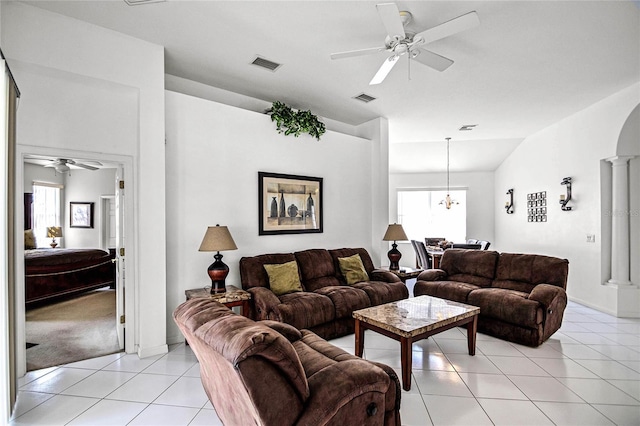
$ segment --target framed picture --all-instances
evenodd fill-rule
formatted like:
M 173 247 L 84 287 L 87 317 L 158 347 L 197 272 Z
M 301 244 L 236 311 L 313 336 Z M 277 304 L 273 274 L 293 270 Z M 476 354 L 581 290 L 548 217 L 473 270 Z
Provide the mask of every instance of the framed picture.
M 94 228 L 94 202 L 70 202 L 70 227 L 75 228 Z
M 259 204 L 259 235 L 293 234 L 304 233 L 323 233 L 323 199 L 322 178 L 262 172 L 258 172 Z

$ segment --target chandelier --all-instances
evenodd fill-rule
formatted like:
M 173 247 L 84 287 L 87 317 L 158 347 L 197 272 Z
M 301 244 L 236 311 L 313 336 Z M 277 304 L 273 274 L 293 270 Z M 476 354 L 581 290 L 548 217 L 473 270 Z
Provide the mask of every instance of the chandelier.
M 449 149 L 450 137 L 446 137 L 447 145 L 447 172 L 446 170 L 447 178 L 447 193 L 445 199 L 440 201 L 439 205 L 445 205 L 446 209 L 450 209 L 452 205 L 459 204 L 458 201 L 452 199 L 450 195 L 450 183 L 449 160 Z

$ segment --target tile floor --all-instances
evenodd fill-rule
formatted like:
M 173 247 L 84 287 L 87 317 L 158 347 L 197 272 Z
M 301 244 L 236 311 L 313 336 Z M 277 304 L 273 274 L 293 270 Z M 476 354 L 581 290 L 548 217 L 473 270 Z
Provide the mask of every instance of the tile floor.
M 526 347 L 478 334 L 476 357 L 467 354 L 465 329 L 452 329 L 413 346 L 413 385 L 410 392 L 403 392 L 401 410 L 402 424 L 410 425 L 640 425 L 640 319 L 620 319 L 571 302 L 566 311 L 562 329 L 539 348 Z M 140 360 L 136 355 L 116 354 L 57 367 L 31 372 L 20 380 L 17 411 L 10 425 L 216 425 L 220 423 L 201 386 L 197 361 L 188 346 L 174 345 L 168 354 Z M 399 348 L 397 342 L 367 331 L 364 357 L 385 363 L 400 371 Z M 337 339 L 332 342 L 353 354 L 355 338 L 351 335 Z

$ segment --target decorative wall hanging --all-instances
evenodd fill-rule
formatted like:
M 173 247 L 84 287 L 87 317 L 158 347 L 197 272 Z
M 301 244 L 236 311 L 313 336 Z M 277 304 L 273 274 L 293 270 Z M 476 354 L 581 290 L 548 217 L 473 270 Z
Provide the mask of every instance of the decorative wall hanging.
M 505 209 L 507 214 L 513 214 L 514 212 L 514 204 L 513 197 L 514 189 L 510 189 L 505 193 L 510 196 L 510 200 L 505 203 Z
M 564 194 L 560 195 L 560 199 L 559 202 L 563 211 L 571 211 L 573 207 L 567 207 L 567 203 L 571 200 L 572 196 L 572 178 L 570 177 L 565 177 L 561 183 L 561 185 L 566 185 L 566 197 Z
M 70 202 L 70 228 L 94 228 L 94 202 Z
M 282 174 L 263 172 L 259 172 L 259 235 L 293 234 L 304 233 L 323 233 L 323 223 L 322 178 Z
M 271 116 L 271 120 L 275 122 L 278 133 L 283 133 L 287 135 L 293 134 L 296 138 L 302 133 L 307 133 L 319 140 L 326 131 L 325 125 L 318 120 L 317 116 L 313 115 L 309 110 L 305 111 L 299 110 L 296 112 L 290 107 L 279 101 L 275 101 L 270 109 L 265 112 Z
M 547 222 L 547 196 L 546 191 L 542 191 L 535 193 L 530 193 L 527 195 L 528 217 L 529 222 Z

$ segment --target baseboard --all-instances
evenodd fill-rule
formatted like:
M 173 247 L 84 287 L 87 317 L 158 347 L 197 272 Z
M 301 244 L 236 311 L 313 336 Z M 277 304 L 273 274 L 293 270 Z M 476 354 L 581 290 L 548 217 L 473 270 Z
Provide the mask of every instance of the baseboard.
M 169 336 L 167 336 L 167 341 L 168 345 L 183 343 L 185 342 L 185 340 L 184 336 L 180 333 Z
M 609 314 L 613 316 L 617 316 L 617 313 L 615 311 L 603 308 L 602 306 L 599 306 L 581 299 L 580 298 L 570 297 L 569 300 L 573 302 L 577 303 L 604 313 Z
M 146 348 L 139 347 L 137 352 L 139 357 L 140 358 L 144 358 L 152 356 L 165 354 L 168 353 L 168 345 L 164 344 L 166 345 L 162 345 L 154 347 L 144 347 Z

